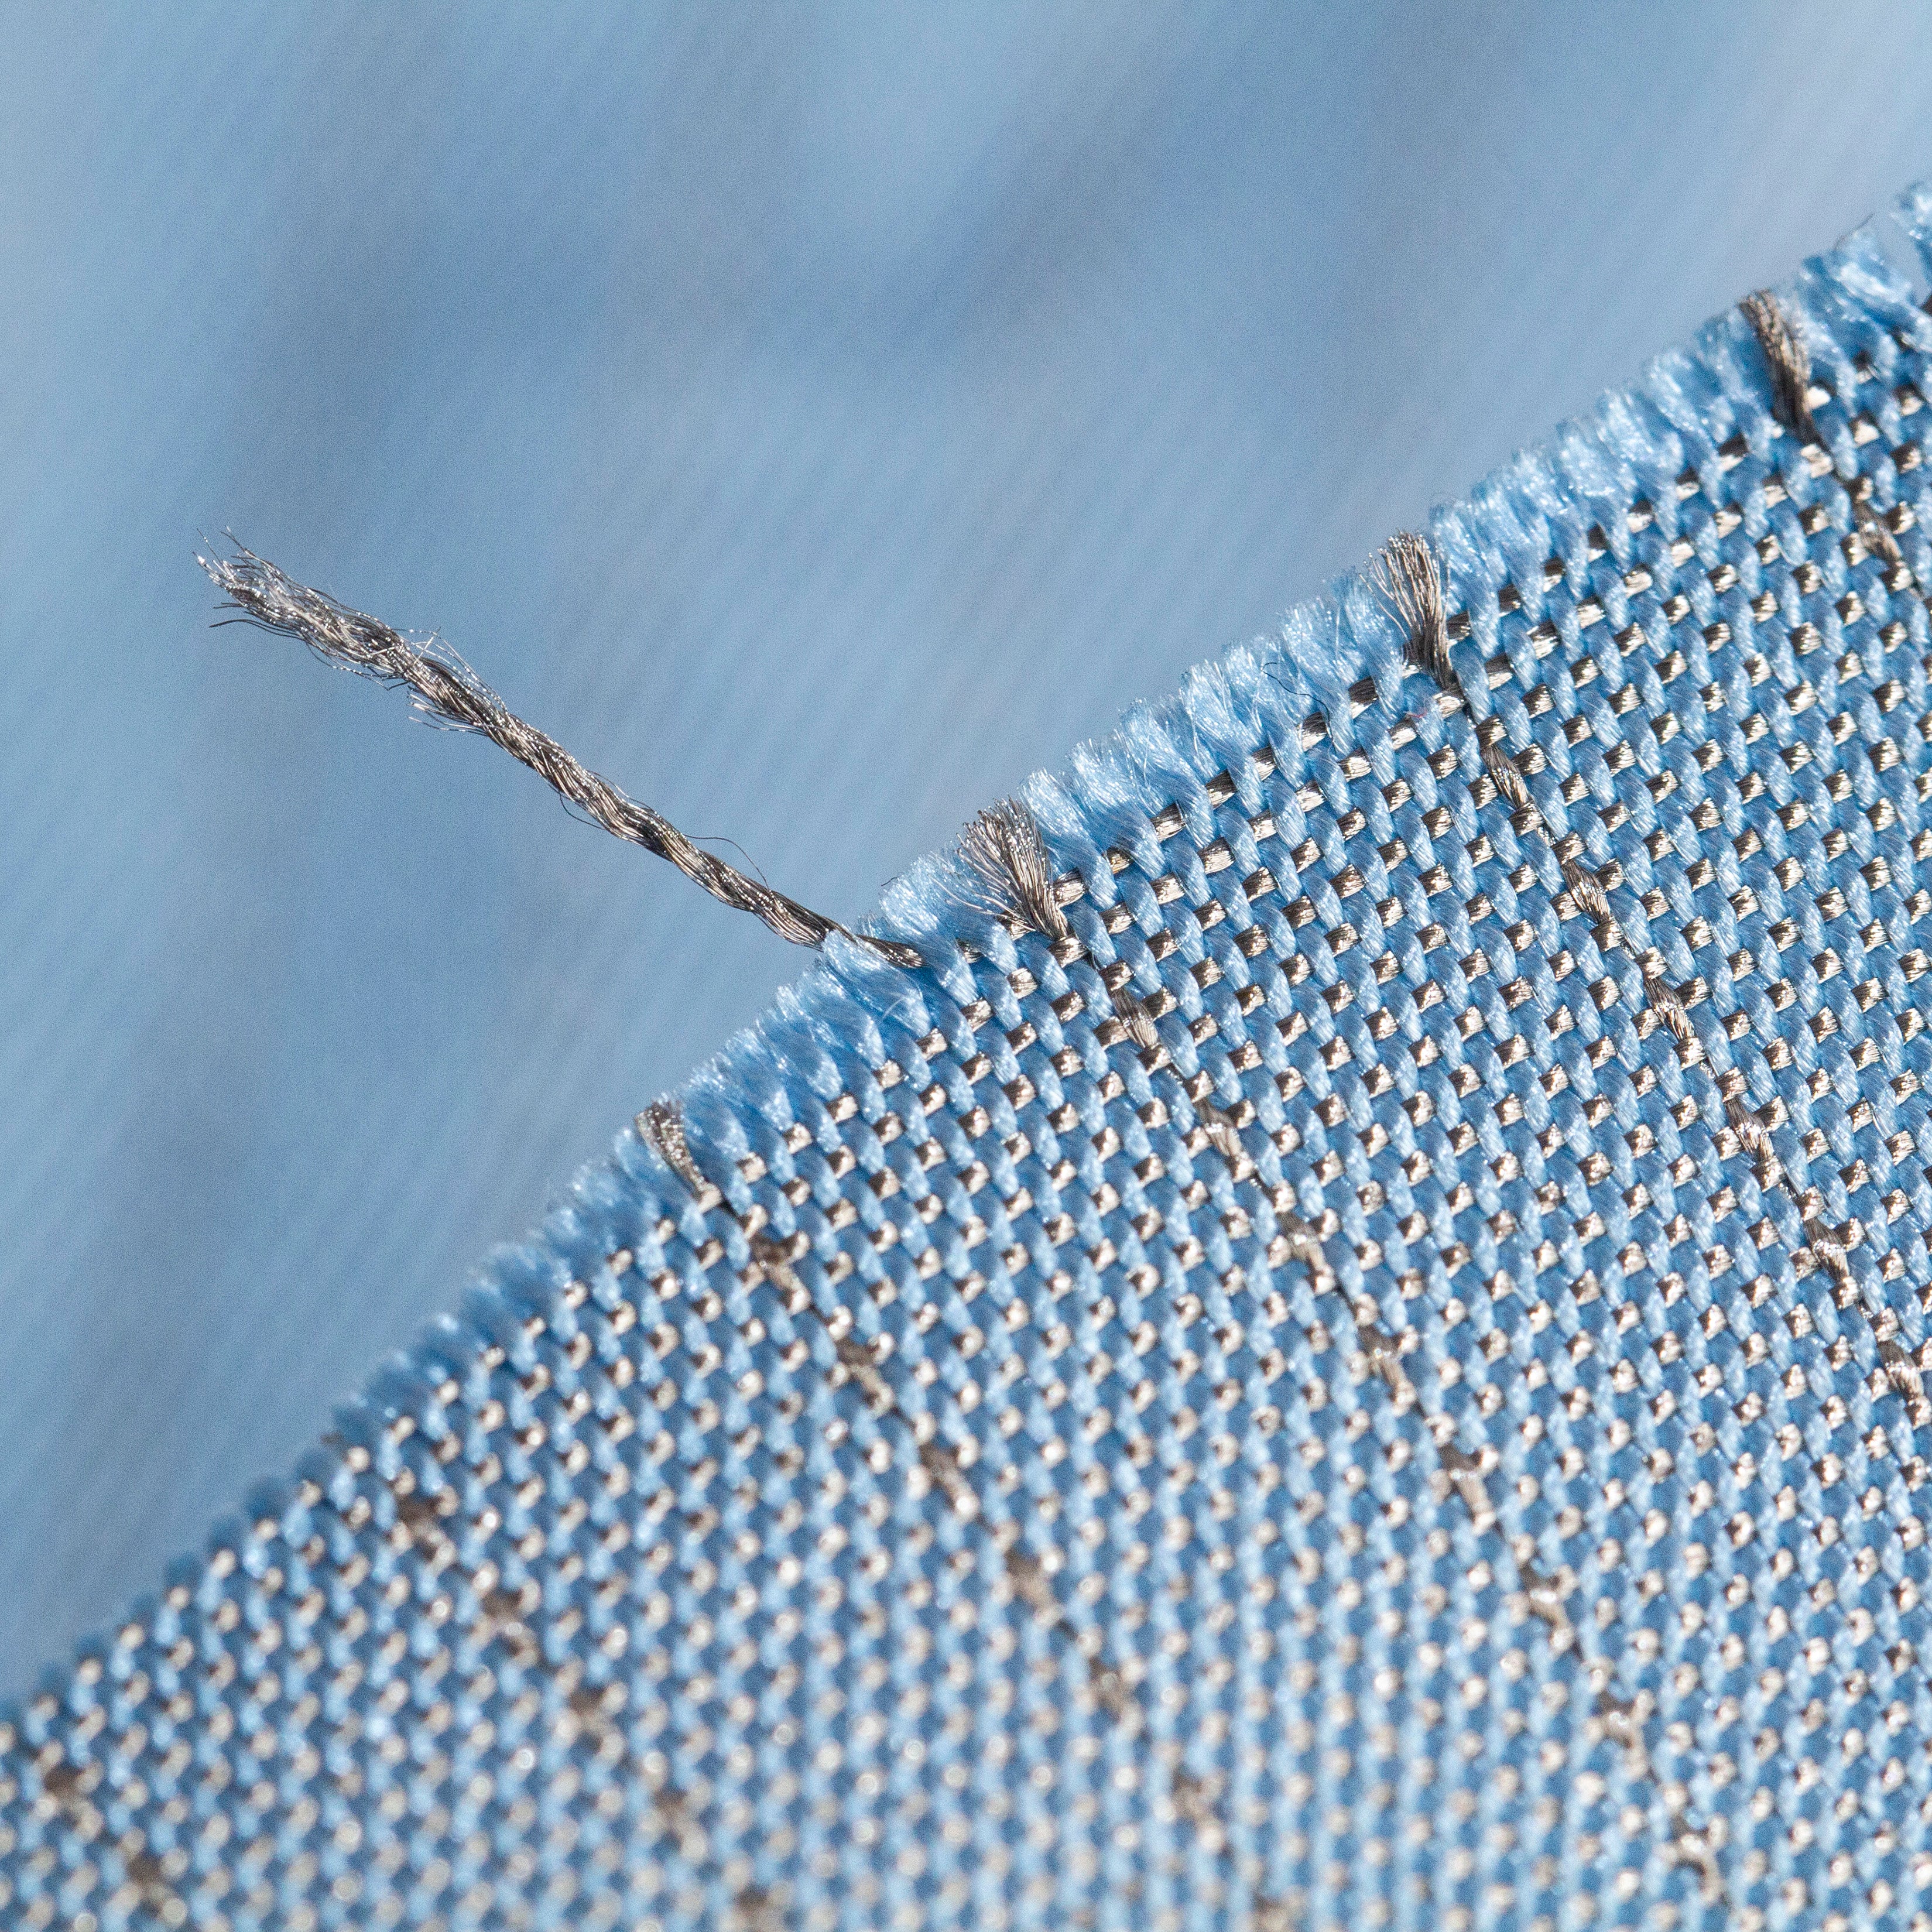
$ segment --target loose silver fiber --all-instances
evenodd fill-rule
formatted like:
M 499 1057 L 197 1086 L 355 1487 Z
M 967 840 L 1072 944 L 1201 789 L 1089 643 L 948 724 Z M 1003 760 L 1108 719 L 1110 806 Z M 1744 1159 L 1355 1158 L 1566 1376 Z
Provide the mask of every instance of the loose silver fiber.
M 586 767 L 549 736 L 517 717 L 458 656 L 433 640 L 415 644 L 388 626 L 290 578 L 277 566 L 238 544 L 232 556 L 198 556 L 196 560 L 244 621 L 298 638 L 328 662 L 412 692 L 415 709 L 439 725 L 483 734 L 544 778 L 563 800 L 612 834 L 663 857 L 724 904 L 754 916 L 780 938 L 816 948 L 836 932 L 859 940 L 903 968 L 920 965 L 922 956 L 911 946 L 865 934 L 853 934 L 836 922 L 747 877 L 692 842 L 664 817 Z
M 1068 924 L 1056 893 L 1052 869 L 1036 820 L 1027 808 L 1016 800 L 1006 798 L 980 813 L 961 833 L 958 844 L 962 858 L 986 891 L 988 909 L 1015 917 L 1055 943 L 1067 937 Z
M 1778 416 L 1804 445 L 1822 441 L 1810 414 L 1808 394 L 1810 376 L 1810 358 L 1801 326 L 1768 290 L 1759 290 L 1744 297 L 1739 305 L 1754 332 L 1769 370 L 1774 406 Z
M 1406 629 L 1406 655 L 1445 691 L 1460 698 L 1464 693 L 1450 655 L 1443 590 L 1434 555 L 1423 538 L 1404 530 L 1391 537 L 1376 559 L 1373 568 L 1375 585 Z

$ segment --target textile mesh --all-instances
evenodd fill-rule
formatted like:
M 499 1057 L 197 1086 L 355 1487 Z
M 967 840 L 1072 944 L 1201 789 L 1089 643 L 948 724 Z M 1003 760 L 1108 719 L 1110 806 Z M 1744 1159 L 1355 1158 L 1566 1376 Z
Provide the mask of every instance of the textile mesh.
M 1866 235 L 1779 292 L 1809 347 L 1813 444 L 1781 422 L 1756 337 L 1736 311 L 1431 524 L 1459 694 L 1412 666 L 1371 570 L 1026 790 L 1060 912 L 998 904 L 982 868 L 938 858 L 890 890 L 878 926 L 926 957 L 908 971 L 848 941 L 590 1174 L 535 1242 L 373 1386 L 310 1459 L 0 1726 L 0 1918 L 20 1927 L 1227 1927 L 1932 1926 L 1926 1405 L 1932 828 L 1926 503 L 1932 321 Z M 1534 802 L 1513 810 L 1484 763 L 1500 743 Z M 1565 865 L 1599 882 L 1615 927 L 1579 908 Z M 1776 1174 L 1739 1142 L 1739 1106 L 1770 1132 Z M 1646 988 L 1668 982 L 1691 1021 L 1679 1040 Z

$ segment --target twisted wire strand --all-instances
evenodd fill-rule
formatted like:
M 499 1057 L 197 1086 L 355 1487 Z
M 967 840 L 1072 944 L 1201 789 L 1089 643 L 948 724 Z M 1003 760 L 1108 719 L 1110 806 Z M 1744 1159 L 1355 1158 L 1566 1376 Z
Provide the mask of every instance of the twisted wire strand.
M 781 938 L 800 946 L 818 947 L 834 932 L 856 939 L 903 968 L 916 968 L 923 960 L 910 946 L 847 930 L 842 924 L 746 876 L 697 844 L 662 814 L 586 767 L 548 735 L 518 717 L 458 656 L 435 641 L 415 644 L 380 621 L 295 580 L 271 562 L 238 544 L 232 556 L 198 556 L 196 560 L 244 621 L 298 638 L 324 661 L 411 693 L 415 709 L 437 725 L 484 735 L 539 776 L 568 803 L 610 833 L 663 858 L 722 902 L 754 916 Z

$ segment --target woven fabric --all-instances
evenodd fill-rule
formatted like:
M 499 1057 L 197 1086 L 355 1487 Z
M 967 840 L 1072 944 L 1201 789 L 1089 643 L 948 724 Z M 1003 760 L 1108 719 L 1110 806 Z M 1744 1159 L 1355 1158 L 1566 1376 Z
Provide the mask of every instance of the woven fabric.
M 1434 523 L 1461 702 L 1422 676 L 1366 574 L 1028 789 L 1066 933 L 1040 932 L 956 859 L 932 861 L 890 892 L 878 925 L 926 956 L 910 974 L 836 939 L 822 966 L 602 1168 L 488 1292 L 384 1375 L 326 1445 L 0 1732 L 0 1912 L 20 1926 L 1856 1926 L 1930 1925 L 1922 1303 L 1932 1278 L 1925 946 L 1932 862 L 1924 485 L 1932 327 L 1868 237 L 1813 264 L 1782 298 L 1810 346 L 1818 446 L 1782 428 L 1756 337 L 1737 313 Z M 1742 1107 L 1768 1128 L 1785 1179 L 1763 1182 L 1734 1125 Z M 1583 866 L 1610 899 L 1616 928 L 1580 910 L 1564 869 Z M 1513 811 L 1490 773 L 1501 745 L 1534 803 Z M 1682 1041 L 1659 1016 L 1666 985 L 1690 1018 Z M 1876 517 L 1903 561 L 1870 554 Z

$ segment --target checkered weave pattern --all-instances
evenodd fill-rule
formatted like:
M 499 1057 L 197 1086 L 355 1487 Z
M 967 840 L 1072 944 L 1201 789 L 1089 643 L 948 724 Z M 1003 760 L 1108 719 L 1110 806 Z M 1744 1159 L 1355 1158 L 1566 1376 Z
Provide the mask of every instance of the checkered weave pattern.
M 1425 676 L 1372 571 L 1189 681 L 1008 812 L 992 867 L 934 860 L 891 890 L 878 925 L 926 959 L 908 972 L 848 942 L 619 1148 L 466 1309 L 384 1372 L 313 1457 L 0 1727 L 0 1916 L 10 1926 L 898 1927 L 1932 1927 L 1932 1701 L 1921 1358 L 1932 1273 L 1926 946 L 1932 942 L 1926 467 L 1932 323 L 1868 236 L 1814 262 L 1778 299 L 1809 351 L 1808 437 L 1790 426 L 1750 323 L 1735 312 L 1431 526 L 1456 688 Z M 1932 200 L 1902 204 L 1906 232 L 1932 236 Z M 1762 1124 L 1775 1160 L 1753 1159 L 1737 1120 Z

